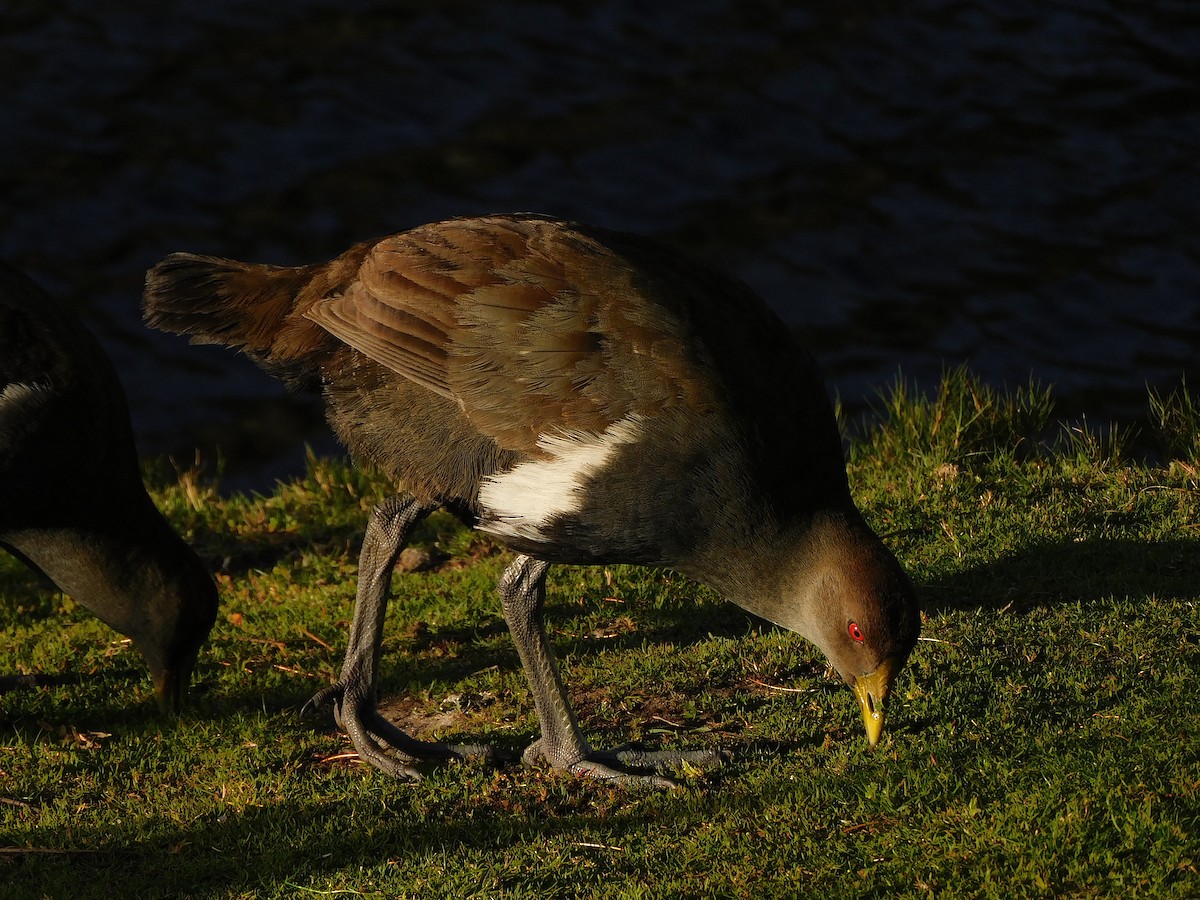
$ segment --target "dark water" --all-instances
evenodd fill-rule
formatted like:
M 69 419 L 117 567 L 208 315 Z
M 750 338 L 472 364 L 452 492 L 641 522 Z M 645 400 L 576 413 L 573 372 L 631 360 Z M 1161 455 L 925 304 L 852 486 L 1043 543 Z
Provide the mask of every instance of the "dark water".
M 1141 413 L 1147 384 L 1169 385 L 1194 365 L 1200 341 L 1200 3 L 1137 0 L 797 3 L 716 0 L 660 5 L 639 0 L 413 3 L 228 0 L 29 3 L 0 7 L 0 253 L 82 311 L 123 372 L 144 451 L 222 446 L 235 483 L 250 484 L 300 468 L 300 442 L 324 435 L 313 405 L 285 397 L 276 383 L 234 355 L 142 329 L 138 308 L 143 271 L 170 250 L 189 249 L 277 263 L 323 261 L 360 239 L 456 214 L 532 209 L 657 236 L 710 258 L 747 280 L 808 338 L 834 387 L 853 406 L 904 373 L 930 386 L 944 365 L 966 362 L 995 385 L 1024 383 L 1031 373 L 1056 386 L 1061 413 L 1103 420 Z

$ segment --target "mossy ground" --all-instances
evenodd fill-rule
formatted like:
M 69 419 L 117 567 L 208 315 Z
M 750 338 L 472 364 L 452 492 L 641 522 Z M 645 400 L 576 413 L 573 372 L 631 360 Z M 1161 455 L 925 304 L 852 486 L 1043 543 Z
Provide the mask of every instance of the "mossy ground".
M 851 693 L 828 678 L 814 648 L 673 574 L 628 567 L 552 569 L 547 617 L 582 725 L 597 747 L 639 741 L 650 746 L 723 747 L 732 759 L 716 774 L 685 773 L 681 792 L 625 791 L 533 768 L 460 765 L 432 769 L 421 783 L 399 783 L 357 762 L 327 711 L 301 715 L 303 703 L 338 672 L 353 603 L 357 548 L 367 511 L 388 486 L 339 462 L 314 460 L 308 476 L 264 496 L 227 496 L 192 474 L 152 474 L 157 501 L 218 572 L 223 604 L 184 716 L 159 718 L 142 661 L 128 643 L 10 559 L 0 560 L 0 671 L 6 675 L 0 745 L 0 879 L 6 897 L 471 897 L 1200 896 L 1200 718 L 1194 698 L 1200 661 L 1200 483 L 1187 392 L 1156 398 L 1155 419 L 1169 453 L 1153 463 L 1122 458 L 1122 441 L 1077 427 L 1054 432 L 1049 394 L 1034 387 L 1002 395 L 955 371 L 931 399 L 898 387 L 851 445 L 850 475 L 857 500 L 915 578 L 926 614 L 922 639 L 896 689 L 884 742 L 868 753 Z M 509 554 L 439 514 L 425 523 L 415 543 L 435 551 L 433 570 L 396 574 L 381 673 L 385 709 L 414 734 L 521 748 L 536 734 L 536 717 L 493 588 Z

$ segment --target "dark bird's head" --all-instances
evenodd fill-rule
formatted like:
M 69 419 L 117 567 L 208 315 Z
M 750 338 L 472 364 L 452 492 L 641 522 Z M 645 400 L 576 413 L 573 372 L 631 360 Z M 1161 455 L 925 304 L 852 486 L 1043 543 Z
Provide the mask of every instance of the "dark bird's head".
M 98 527 L 25 532 L 17 549 L 23 558 L 50 577 L 58 586 L 115 630 L 129 637 L 148 664 L 159 706 L 165 712 L 177 712 L 182 706 L 199 653 L 215 621 L 218 607 L 218 594 L 214 580 L 197 554 L 173 531 L 143 491 L 140 501 L 125 510 L 130 517 Z
M 137 570 L 114 579 L 114 590 L 98 587 L 89 597 L 93 611 L 115 629 L 131 637 L 149 667 L 158 704 L 163 713 L 178 713 L 184 702 L 198 655 L 217 617 L 217 587 L 201 559 L 164 523 L 158 541 L 145 541 L 128 553 L 128 559 L 137 560 Z
M 126 619 L 118 628 L 132 637 L 135 645 L 145 658 L 149 667 L 158 704 L 164 713 L 178 712 L 182 706 L 199 653 L 215 621 L 218 605 L 216 585 L 198 557 L 180 539 L 177 553 L 169 564 L 151 567 L 130 585 L 129 605 L 137 610 L 134 616 Z

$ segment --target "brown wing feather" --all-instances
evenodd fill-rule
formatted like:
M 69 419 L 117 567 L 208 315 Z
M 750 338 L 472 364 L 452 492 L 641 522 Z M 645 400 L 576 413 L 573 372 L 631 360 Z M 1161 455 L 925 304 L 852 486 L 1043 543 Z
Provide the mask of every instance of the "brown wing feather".
M 503 448 L 536 454 L 539 435 L 579 432 L 598 434 L 631 412 L 646 413 L 684 399 L 704 384 L 680 335 L 680 323 L 665 308 L 647 299 L 622 261 L 600 243 L 559 222 L 535 218 L 494 217 L 437 223 L 382 240 L 368 252 L 358 273 L 341 294 L 318 301 L 304 314 L 330 333 L 392 371 L 440 395 L 456 400 L 471 423 Z
M 318 301 L 304 315 L 335 336 L 387 368 L 444 397 L 453 399 L 446 368 L 447 347 L 455 325 L 454 302 L 469 286 L 452 275 L 454 264 L 408 233 L 382 240 L 368 253 L 354 279 L 341 294 Z
M 454 399 L 446 378 L 444 332 L 440 333 L 430 323 L 403 309 L 386 305 L 361 282 L 354 282 L 342 295 L 316 302 L 304 315 L 350 346 L 389 369 L 442 396 Z

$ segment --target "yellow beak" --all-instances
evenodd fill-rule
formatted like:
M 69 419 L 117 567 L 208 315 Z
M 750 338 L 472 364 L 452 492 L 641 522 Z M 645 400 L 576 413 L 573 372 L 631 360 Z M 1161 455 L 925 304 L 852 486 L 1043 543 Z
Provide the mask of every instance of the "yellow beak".
M 884 720 L 883 702 L 899 668 L 895 659 L 890 658 L 884 660 L 874 672 L 856 678 L 852 687 L 860 706 L 869 744 L 872 749 L 878 742 L 883 730 Z

